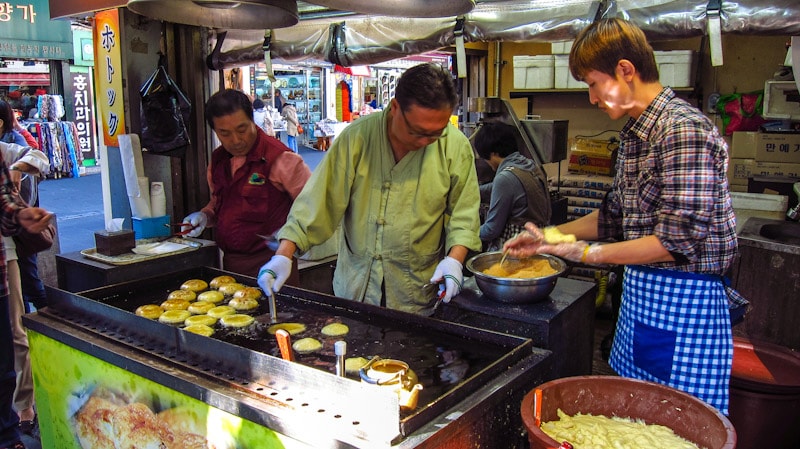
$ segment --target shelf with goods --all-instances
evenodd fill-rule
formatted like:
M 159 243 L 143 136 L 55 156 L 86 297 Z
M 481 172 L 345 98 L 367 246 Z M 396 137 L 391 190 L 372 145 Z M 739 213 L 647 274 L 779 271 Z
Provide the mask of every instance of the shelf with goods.
M 323 119 L 324 92 L 322 88 L 322 72 L 318 70 L 306 69 L 298 71 L 284 71 L 276 72 L 275 90 L 280 89 L 285 101 L 295 105 L 300 123 L 303 127 L 306 134 L 313 132 L 314 124 Z

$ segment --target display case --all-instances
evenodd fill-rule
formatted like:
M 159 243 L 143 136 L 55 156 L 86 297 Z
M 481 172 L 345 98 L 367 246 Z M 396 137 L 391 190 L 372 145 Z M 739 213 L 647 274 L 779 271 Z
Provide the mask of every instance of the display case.
M 275 89 L 281 89 L 283 95 L 287 102 L 294 103 L 297 110 L 298 118 L 305 131 L 304 136 L 313 133 L 314 124 L 323 119 L 324 96 L 322 86 L 322 72 L 318 69 L 304 69 L 299 71 L 284 71 L 276 72 L 276 78 Z
M 303 136 L 307 136 L 314 131 L 314 124 L 324 118 L 324 91 L 323 86 L 324 78 L 322 69 L 314 67 L 304 68 L 287 67 L 283 68 L 275 67 L 275 83 L 270 83 L 263 65 L 251 66 L 251 91 L 260 96 L 265 95 L 271 100 L 275 90 L 280 90 L 285 101 L 293 103 L 297 110 L 298 118 L 305 131 Z

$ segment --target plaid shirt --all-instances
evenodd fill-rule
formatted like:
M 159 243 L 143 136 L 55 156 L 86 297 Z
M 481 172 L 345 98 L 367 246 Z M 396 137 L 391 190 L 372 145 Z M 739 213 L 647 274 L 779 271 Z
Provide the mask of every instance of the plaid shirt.
M 616 167 L 617 172 L 613 185 L 600 210 L 598 230 L 601 239 L 622 235 L 626 241 L 652 235 L 657 236 L 665 248 L 674 255 L 677 261 L 650 264 L 651 266 L 690 272 L 722 275 L 729 267 L 736 253 L 737 241 L 734 216 L 726 176 L 728 161 L 727 146 L 711 121 L 682 99 L 677 98 L 671 88 L 665 88 L 637 119 L 630 119 L 620 133 L 621 144 Z

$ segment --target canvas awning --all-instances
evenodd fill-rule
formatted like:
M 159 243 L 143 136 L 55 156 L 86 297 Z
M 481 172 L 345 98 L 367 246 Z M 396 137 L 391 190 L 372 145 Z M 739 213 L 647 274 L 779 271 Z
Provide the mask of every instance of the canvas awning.
M 50 75 L 46 73 L 0 73 L 0 86 L 50 86 Z

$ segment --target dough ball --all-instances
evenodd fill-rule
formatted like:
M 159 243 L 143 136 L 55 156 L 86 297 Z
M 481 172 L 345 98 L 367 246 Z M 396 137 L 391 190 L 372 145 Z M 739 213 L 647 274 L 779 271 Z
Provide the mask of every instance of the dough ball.
M 193 325 L 201 325 L 212 326 L 216 323 L 218 319 L 214 317 L 204 314 L 199 315 L 194 315 L 187 318 L 184 323 L 187 327 Z
M 201 324 L 193 324 L 195 325 L 190 325 L 183 328 L 186 331 L 205 336 L 209 337 L 214 334 L 214 329 L 207 325 Z
M 226 275 L 222 275 L 214 278 L 209 283 L 210 287 L 214 289 L 218 289 L 222 284 L 234 283 L 237 281 L 232 276 Z
M 292 344 L 293 349 L 299 353 L 303 354 L 317 351 L 322 348 L 322 343 L 318 340 L 313 338 L 307 337 L 309 338 L 303 338 L 298 340 Z
M 205 301 L 198 301 L 192 303 L 188 306 L 187 310 L 193 314 L 198 315 L 202 315 L 207 313 L 208 311 L 216 306 L 214 303 Z
M 247 311 L 252 310 L 257 308 L 259 304 L 257 299 L 236 297 L 235 296 L 229 301 L 228 305 L 232 307 L 238 311 Z
M 224 316 L 235 314 L 236 310 L 230 306 L 224 305 L 222 306 L 217 306 L 211 309 L 207 313 L 208 315 L 215 318 L 221 318 Z
M 257 300 L 262 297 L 262 292 L 259 288 L 253 287 L 244 287 L 234 293 L 233 298 L 240 298 Z
M 225 295 L 230 296 L 234 295 L 237 291 L 246 287 L 239 283 L 226 283 L 228 284 L 223 284 L 219 286 L 218 290 Z
M 350 358 L 345 358 L 345 372 L 348 374 L 358 374 L 360 369 L 366 365 L 369 361 L 363 357 L 354 357 Z
M 186 300 L 180 299 L 166 299 L 161 305 L 162 308 L 167 311 L 172 310 L 187 310 L 190 304 L 190 302 Z
M 208 288 L 208 284 L 206 281 L 199 279 L 190 279 L 185 282 L 181 285 L 181 289 L 188 290 L 196 292 L 200 292 L 205 290 Z
M 175 299 L 187 301 L 194 301 L 197 295 L 194 291 L 188 290 L 177 290 L 172 292 L 168 295 L 168 299 Z
M 165 311 L 161 306 L 154 304 L 148 304 L 140 306 L 135 310 L 135 314 L 142 317 L 153 320 L 158 319 L 160 315 Z
M 166 310 L 159 318 L 159 322 L 167 324 L 179 324 L 184 322 L 191 314 L 186 310 L 178 309 L 180 310 Z
M 220 292 L 216 290 L 211 290 L 200 293 L 197 297 L 197 301 L 204 301 L 214 303 L 221 303 L 224 299 L 224 295 Z
M 349 327 L 342 323 L 332 323 L 325 326 L 321 329 L 321 333 L 326 336 L 330 337 L 334 337 L 346 335 L 349 331 Z
M 232 315 L 227 315 L 220 318 L 220 322 L 223 326 L 240 328 L 248 326 L 254 322 L 254 318 L 251 316 L 243 314 L 230 314 Z
M 549 226 L 542 229 L 544 236 L 545 241 L 547 244 L 570 243 L 575 243 L 577 240 L 574 234 L 564 234 L 559 231 L 555 226 Z
M 286 323 L 280 323 L 272 325 L 268 328 L 268 333 L 273 335 L 280 329 L 286 330 L 290 335 L 295 335 L 300 333 L 306 330 L 306 325 L 301 323 L 294 323 L 288 322 Z

